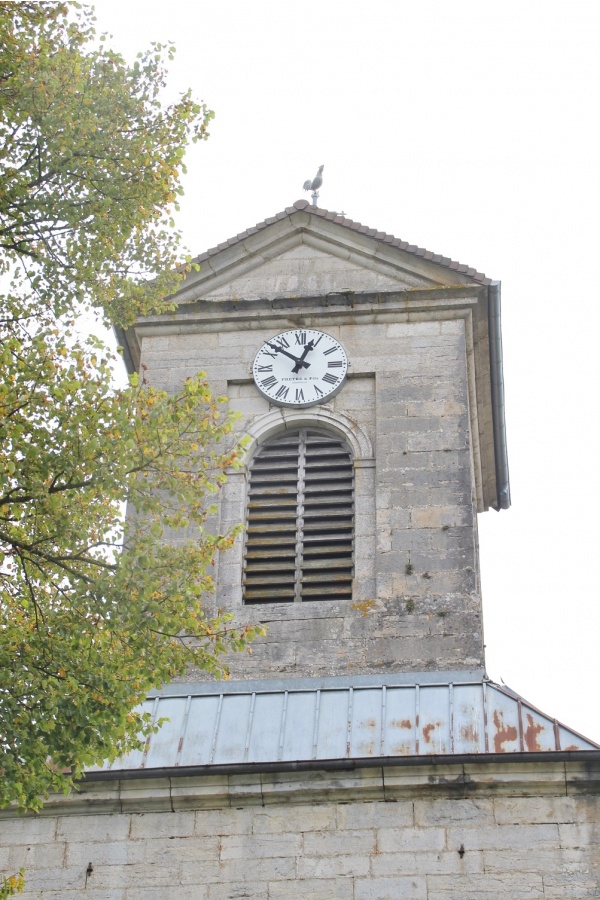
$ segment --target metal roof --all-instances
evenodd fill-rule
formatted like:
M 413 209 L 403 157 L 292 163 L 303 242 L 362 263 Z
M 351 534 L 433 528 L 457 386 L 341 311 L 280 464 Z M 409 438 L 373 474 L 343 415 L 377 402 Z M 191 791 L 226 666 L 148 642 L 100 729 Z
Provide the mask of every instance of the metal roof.
M 486 680 L 472 681 L 338 685 L 311 688 L 304 682 L 286 689 L 252 684 L 253 690 L 228 689 L 215 693 L 168 694 L 148 699 L 142 709 L 151 713 L 154 723 L 164 718 L 168 719 L 157 732 L 149 737 L 143 752 L 135 752 L 101 768 L 105 771 L 152 770 L 212 766 L 347 759 L 358 759 L 552 751 L 599 750 L 599 746 L 546 715 L 509 690 Z

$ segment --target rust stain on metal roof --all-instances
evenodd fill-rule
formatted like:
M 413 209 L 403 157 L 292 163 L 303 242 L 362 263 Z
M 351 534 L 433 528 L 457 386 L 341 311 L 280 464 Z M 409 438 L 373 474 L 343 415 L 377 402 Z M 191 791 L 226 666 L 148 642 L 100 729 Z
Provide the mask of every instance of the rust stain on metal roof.
M 466 742 L 473 743 L 478 743 L 479 737 L 478 729 L 471 724 L 464 725 L 460 729 L 460 735 L 462 739 Z
M 400 728 L 409 730 L 413 728 L 411 721 L 408 719 L 404 719 L 400 720 L 396 719 L 392 719 L 390 723 L 390 727 L 395 728 Z
M 426 743 L 430 743 L 431 739 L 431 734 L 436 728 L 440 726 L 440 723 L 430 723 L 423 727 L 423 735 Z
M 528 713 L 527 715 L 528 725 L 524 732 L 524 739 L 527 749 L 532 752 L 542 749 L 537 739 L 537 737 L 544 729 L 542 724 L 534 722 L 533 717 Z
M 517 728 L 513 726 L 505 726 L 502 714 L 495 710 L 493 714 L 493 719 L 496 730 L 494 737 L 494 746 L 496 754 L 506 752 L 503 746 L 504 743 L 516 741 L 517 735 Z

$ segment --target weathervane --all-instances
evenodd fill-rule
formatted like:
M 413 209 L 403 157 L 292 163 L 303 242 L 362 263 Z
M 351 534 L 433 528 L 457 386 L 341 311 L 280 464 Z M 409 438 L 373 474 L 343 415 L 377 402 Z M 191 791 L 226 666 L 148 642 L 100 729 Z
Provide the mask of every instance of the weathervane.
M 318 190 L 321 186 L 323 182 L 322 173 L 325 165 L 321 165 L 314 179 L 305 181 L 303 188 L 306 191 L 312 191 L 311 197 L 312 205 L 316 207 L 319 196 Z

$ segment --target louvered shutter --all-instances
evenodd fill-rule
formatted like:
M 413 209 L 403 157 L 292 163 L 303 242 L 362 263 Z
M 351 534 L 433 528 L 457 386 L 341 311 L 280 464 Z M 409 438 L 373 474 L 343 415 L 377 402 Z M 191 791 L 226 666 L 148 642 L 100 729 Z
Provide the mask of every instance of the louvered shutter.
M 254 458 L 250 472 L 244 577 L 244 602 L 248 604 L 318 600 L 338 600 L 351 598 L 353 567 L 353 469 L 350 450 L 339 440 L 319 430 L 301 429 L 295 432 L 288 432 L 266 443 Z

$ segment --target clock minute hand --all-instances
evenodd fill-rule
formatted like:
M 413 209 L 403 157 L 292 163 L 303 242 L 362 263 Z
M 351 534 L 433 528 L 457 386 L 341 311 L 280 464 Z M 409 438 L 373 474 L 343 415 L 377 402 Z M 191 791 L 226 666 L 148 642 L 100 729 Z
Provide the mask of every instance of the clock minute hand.
M 301 366 L 307 367 L 311 364 L 304 362 L 305 358 L 310 351 L 314 349 L 314 344 L 312 340 L 306 345 L 303 351 L 302 356 L 297 360 L 296 365 L 292 370 L 292 372 L 297 374 L 300 370 Z
M 304 367 L 308 367 L 311 365 L 303 361 L 287 351 L 278 345 L 267 342 L 269 347 L 275 351 L 281 353 L 294 361 L 298 365 Z

